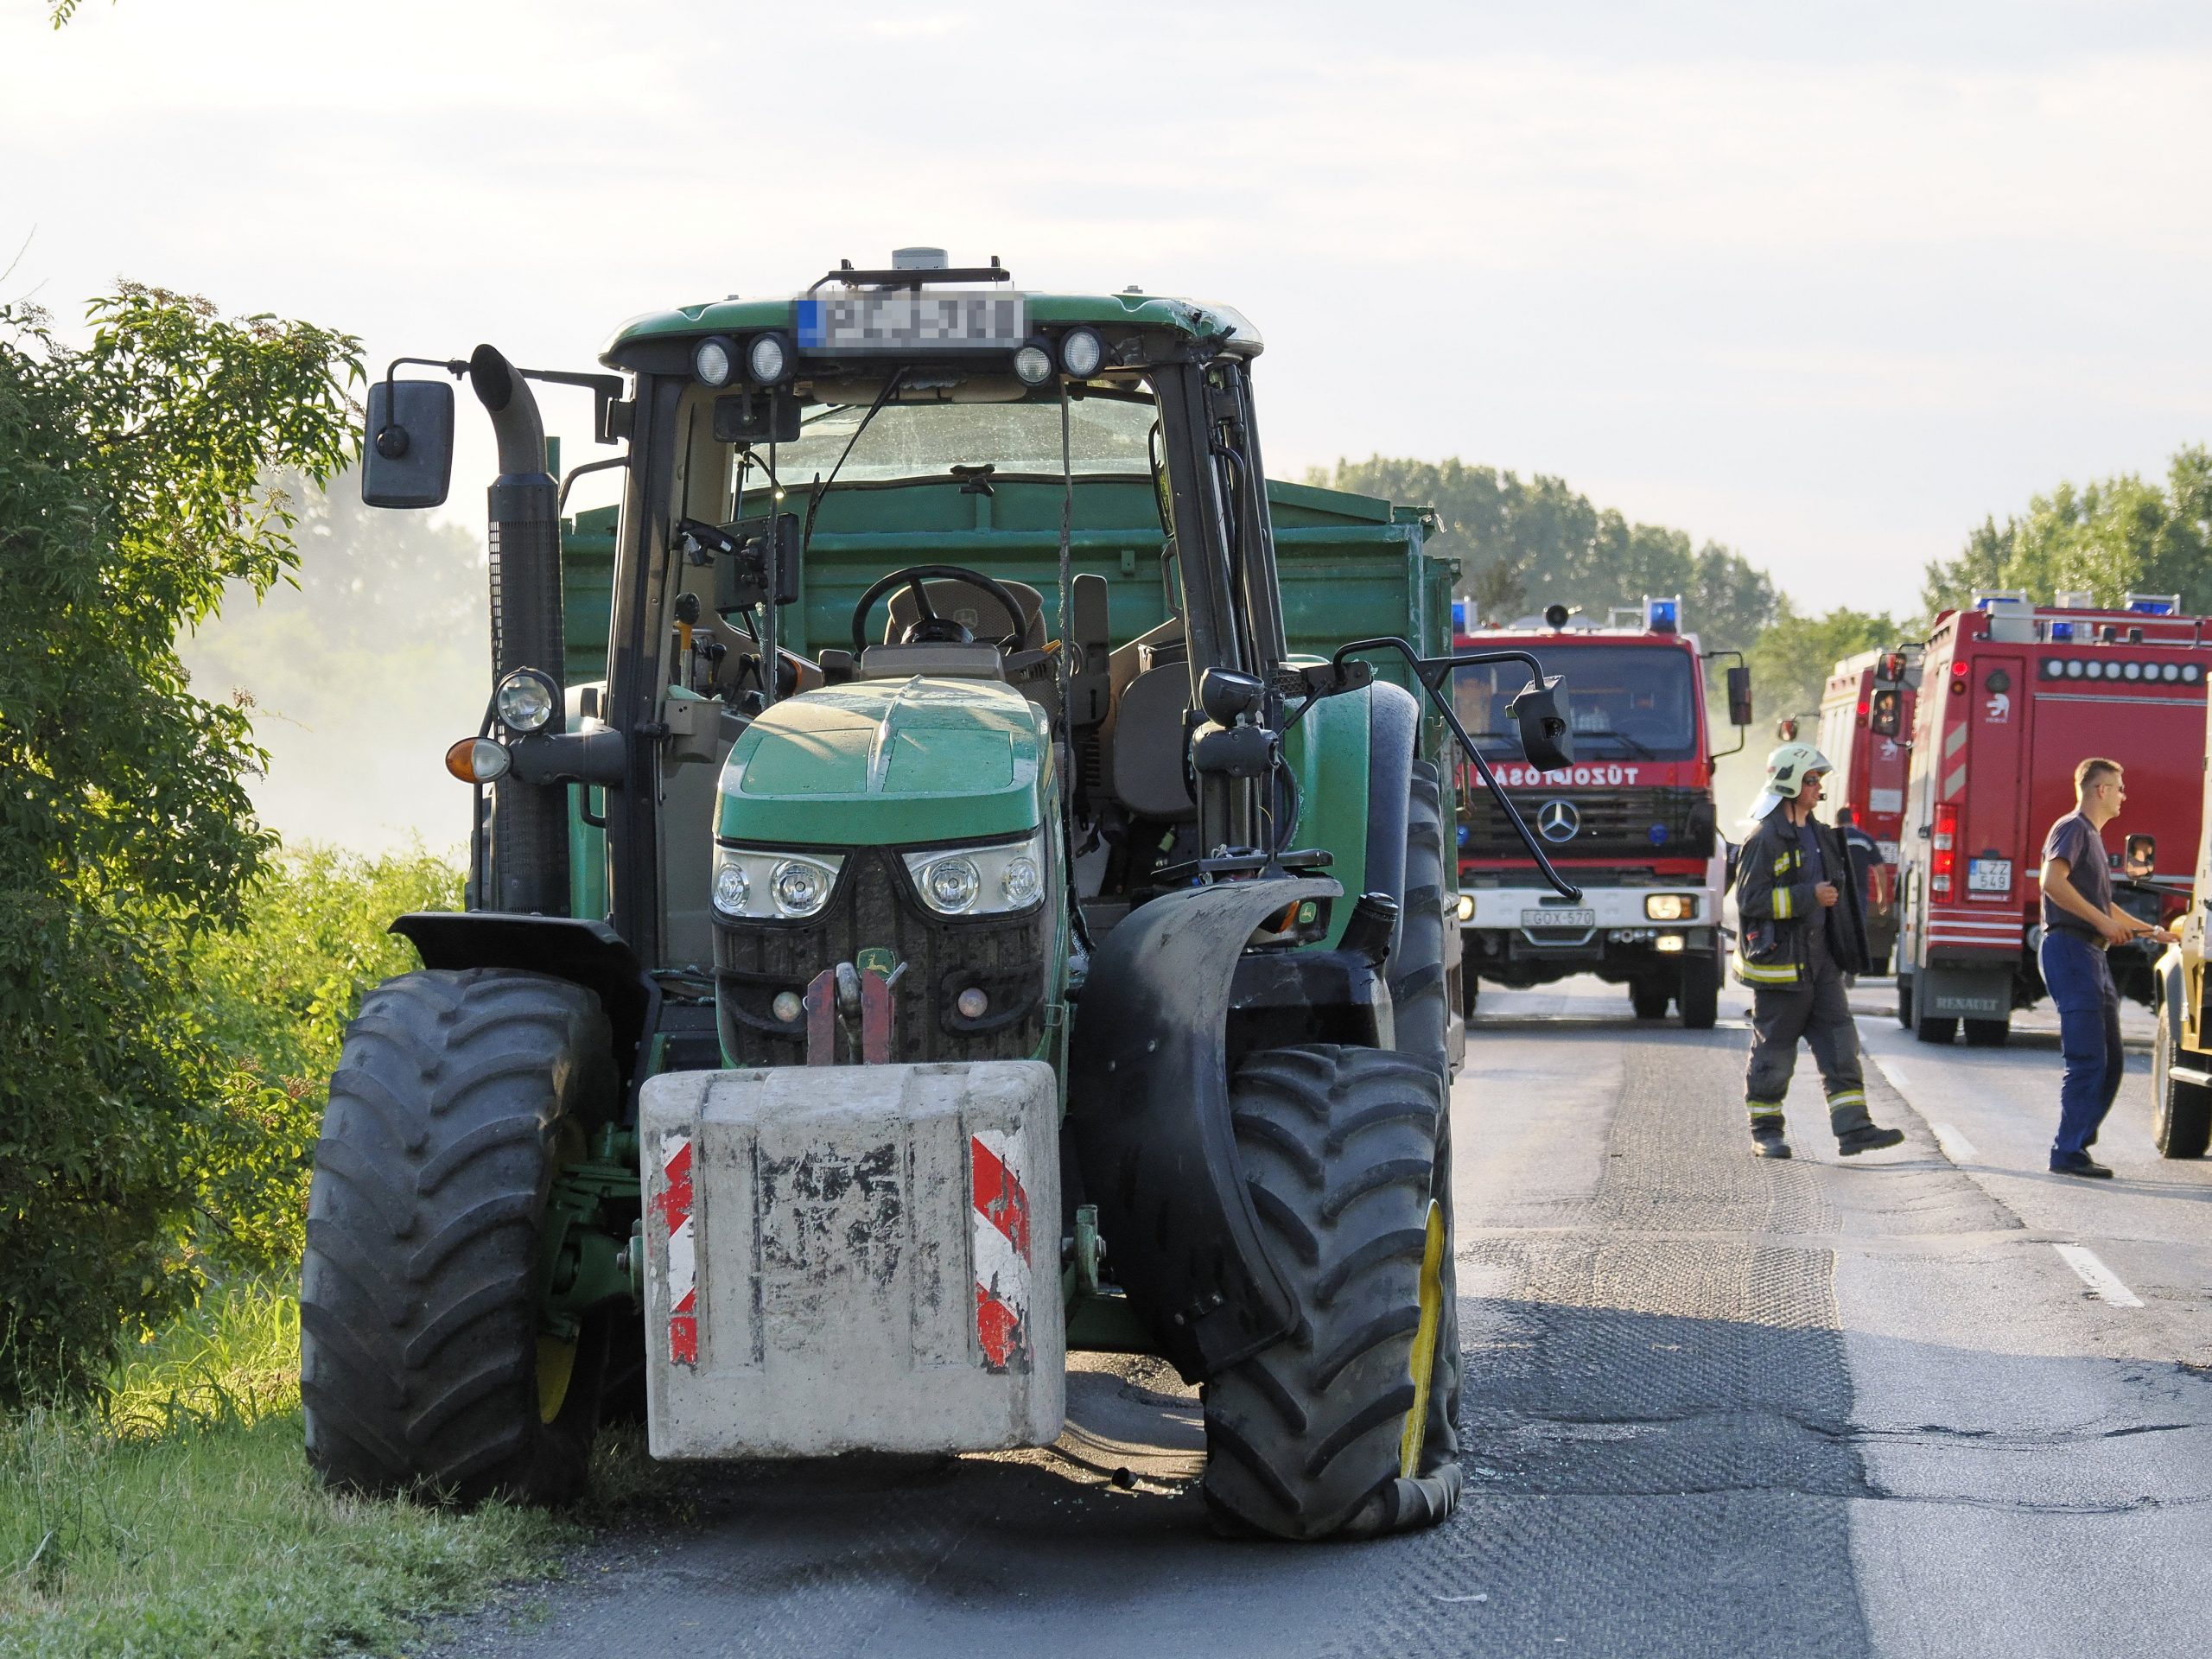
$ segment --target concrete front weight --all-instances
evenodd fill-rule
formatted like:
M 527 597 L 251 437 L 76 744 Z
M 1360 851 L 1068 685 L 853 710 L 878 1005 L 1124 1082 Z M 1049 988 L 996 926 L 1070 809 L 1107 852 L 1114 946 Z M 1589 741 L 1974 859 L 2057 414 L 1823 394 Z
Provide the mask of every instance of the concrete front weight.
M 1059 1282 L 1058 1089 L 1052 1068 L 1039 1061 L 678 1072 L 650 1079 L 641 1094 L 650 1450 L 660 1459 L 817 1456 L 863 1448 L 910 1452 L 980 1451 L 1051 1443 L 1063 1427 L 1065 1337 Z

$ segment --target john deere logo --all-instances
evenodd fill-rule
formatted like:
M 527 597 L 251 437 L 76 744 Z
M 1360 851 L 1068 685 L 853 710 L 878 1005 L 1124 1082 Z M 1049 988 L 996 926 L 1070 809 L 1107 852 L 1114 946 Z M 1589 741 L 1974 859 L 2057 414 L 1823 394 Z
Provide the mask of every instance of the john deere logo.
M 1544 804 L 1538 813 L 1536 821 L 1539 832 L 1548 841 L 1558 844 L 1571 841 L 1580 830 L 1580 813 L 1571 802 L 1564 799 L 1554 799 Z

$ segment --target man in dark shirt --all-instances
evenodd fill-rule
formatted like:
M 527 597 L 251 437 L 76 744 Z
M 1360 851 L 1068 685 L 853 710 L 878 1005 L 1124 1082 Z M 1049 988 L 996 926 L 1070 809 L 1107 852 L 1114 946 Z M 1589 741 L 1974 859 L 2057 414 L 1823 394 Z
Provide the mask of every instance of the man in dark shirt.
M 2060 1016 L 2064 1065 L 2059 1128 L 2049 1158 L 2052 1172 L 2090 1178 L 2110 1178 L 2112 1170 L 2093 1160 L 2087 1150 L 2118 1093 L 2124 1066 L 2117 993 L 2104 952 L 2109 945 L 2145 937 L 2170 944 L 2175 937 L 2115 909 L 2112 904 L 2109 861 L 2101 836 L 2103 827 L 2118 817 L 2125 798 L 2122 769 L 2110 760 L 2091 757 L 2075 768 L 2076 809 L 2053 823 L 2044 847 L 2041 878 L 2043 934 L 2038 963 Z
M 1854 810 L 1847 804 L 1838 807 L 1834 823 L 1843 840 L 1851 863 L 1853 877 L 1860 896 L 1862 906 L 1872 906 L 1871 875 L 1873 867 L 1881 861 L 1880 848 L 1876 840 L 1857 823 Z

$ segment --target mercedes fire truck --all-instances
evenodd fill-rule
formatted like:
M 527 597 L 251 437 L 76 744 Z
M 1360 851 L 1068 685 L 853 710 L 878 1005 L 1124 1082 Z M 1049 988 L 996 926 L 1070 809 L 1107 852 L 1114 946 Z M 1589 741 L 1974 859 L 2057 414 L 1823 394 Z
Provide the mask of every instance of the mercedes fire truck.
M 1869 952 L 1875 975 L 1887 972 L 1898 931 L 1897 882 L 1899 849 L 1910 761 L 1910 734 L 1920 673 L 1916 652 L 1871 651 L 1839 661 L 1826 687 L 1819 718 L 1817 745 L 1836 766 L 1830 785 L 1835 807 L 1850 806 L 1856 823 L 1878 844 L 1879 858 L 1869 874 L 1866 906 Z
M 1572 687 L 1575 765 L 1546 772 L 1514 759 L 1509 706 L 1529 677 L 1512 664 L 1486 664 L 1457 671 L 1456 711 L 1558 867 L 1583 893 L 1568 902 L 1539 880 L 1500 800 L 1462 763 L 1459 830 L 1463 1007 L 1472 1015 L 1481 981 L 1522 988 L 1586 972 L 1628 988 L 1637 1018 L 1662 1020 L 1673 1002 L 1688 1028 L 1708 1029 L 1715 1020 L 1724 965 L 1720 904 L 1727 884 L 1726 846 L 1718 830 L 1705 685 L 1706 655 L 1683 627 L 1678 595 L 1613 609 L 1604 626 L 1579 622 L 1563 604 L 1510 626 L 1476 626 L 1456 635 L 1460 648 L 1536 647 Z M 1748 675 L 1737 652 L 1726 674 L 1729 713 L 1740 749 L 1751 716 Z
M 2128 798 L 2122 817 L 2105 830 L 2116 906 L 2147 922 L 2164 923 L 2186 906 L 2201 830 L 2200 792 L 2212 639 L 2204 620 L 2180 615 L 2177 597 L 2127 594 L 2119 608 L 2098 607 L 2088 594 L 2061 594 L 2056 605 L 2039 607 L 2024 593 L 1977 594 L 1971 609 L 1940 615 L 1923 657 L 1902 838 L 1897 1019 L 1923 1042 L 1949 1043 L 1963 1027 L 1967 1043 L 1992 1046 L 2005 1042 L 2013 1010 L 2031 1007 L 2046 993 L 2038 970 L 2041 846 L 2051 823 L 2074 807 L 2073 773 L 2081 759 L 2101 755 L 2125 768 Z M 2107 957 L 2121 994 L 2153 1004 L 2155 946 L 2114 946 Z

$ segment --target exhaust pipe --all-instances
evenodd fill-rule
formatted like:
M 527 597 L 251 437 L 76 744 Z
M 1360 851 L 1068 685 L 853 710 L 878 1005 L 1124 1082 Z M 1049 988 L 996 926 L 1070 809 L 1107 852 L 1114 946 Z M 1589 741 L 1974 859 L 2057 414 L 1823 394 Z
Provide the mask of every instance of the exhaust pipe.
M 487 491 L 490 601 L 493 684 L 517 668 L 531 667 L 550 677 L 556 689 L 549 734 L 563 729 L 566 691 L 563 594 L 556 483 L 546 469 L 545 442 L 540 410 L 525 379 L 497 348 L 480 344 L 470 359 L 470 384 L 493 421 L 501 474 Z M 526 784 L 511 774 L 493 785 L 489 842 L 491 863 L 482 890 L 487 909 L 563 916 L 570 906 L 567 784 Z

